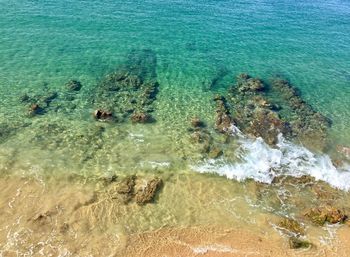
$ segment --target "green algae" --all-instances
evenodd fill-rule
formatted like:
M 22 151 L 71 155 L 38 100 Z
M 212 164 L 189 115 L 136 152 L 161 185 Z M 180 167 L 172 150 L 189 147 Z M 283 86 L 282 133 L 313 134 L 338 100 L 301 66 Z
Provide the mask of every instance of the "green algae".
M 299 249 L 308 248 L 312 247 L 312 244 L 309 242 L 296 237 L 291 237 L 289 240 L 289 245 L 291 249 Z

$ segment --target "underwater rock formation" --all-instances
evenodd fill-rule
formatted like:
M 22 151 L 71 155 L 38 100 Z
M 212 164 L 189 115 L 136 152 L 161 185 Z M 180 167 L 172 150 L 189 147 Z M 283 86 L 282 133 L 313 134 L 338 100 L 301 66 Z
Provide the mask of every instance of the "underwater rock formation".
M 350 147 L 342 146 L 343 145 L 338 145 L 336 148 L 337 152 L 343 155 L 345 158 L 350 159 Z
M 276 111 L 272 110 L 272 105 L 264 95 L 264 91 L 267 87 L 261 79 L 253 78 L 246 74 L 240 74 L 237 78 L 237 84 L 229 89 L 229 97 L 233 110 L 232 115 L 239 129 L 243 132 L 254 136 L 255 137 L 262 137 L 268 144 L 273 145 L 277 143 L 279 133 L 288 134 L 289 127 L 288 123 L 282 120 Z
M 328 119 L 312 109 L 312 107 L 303 101 L 297 92 L 287 81 L 279 79 L 273 80 L 270 86 L 258 78 L 253 78 L 247 74 L 240 74 L 237 78 L 236 84 L 229 89 L 227 100 L 229 104 L 225 104 L 224 100 L 218 96 L 213 99 L 222 106 L 218 113 L 217 124 L 220 132 L 220 125 L 225 122 L 221 120 L 230 121 L 224 114 L 231 113 L 234 122 L 243 133 L 249 134 L 255 137 L 262 137 L 269 145 L 275 145 L 278 140 L 277 136 L 281 133 L 286 137 L 296 139 L 309 146 L 318 142 L 318 147 L 322 149 L 325 145 L 326 134 L 330 123 Z
M 144 204 L 152 202 L 157 192 L 160 188 L 162 185 L 162 180 L 158 178 L 154 178 L 146 182 L 146 185 L 138 190 L 135 195 L 136 203 L 140 205 L 144 205 Z
M 315 110 L 302 99 L 298 91 L 286 80 L 277 78 L 272 81 L 271 86 L 271 92 L 278 95 L 280 100 L 279 105 L 289 112 L 280 112 L 281 117 L 289 121 L 291 130 L 291 135 L 309 146 L 317 143 L 319 148 L 324 148 L 326 144 L 327 129 L 332 125 L 330 120 Z
M 222 133 L 226 133 L 230 132 L 230 128 L 231 128 L 233 124 L 233 120 L 231 116 L 230 117 L 230 113 L 225 97 L 217 95 L 212 99 L 216 102 L 216 115 L 215 128 L 218 132 Z
M 48 83 L 44 83 L 44 86 L 37 91 L 33 91 L 25 93 L 19 97 L 19 101 L 27 106 L 27 111 L 28 115 L 32 117 L 39 114 L 44 114 L 50 112 L 64 112 L 71 115 L 76 108 L 75 100 L 82 86 L 80 82 L 76 80 L 69 80 L 63 87 L 62 91 L 54 91 L 48 87 Z
M 300 224 L 300 223 L 293 219 L 287 218 L 283 218 L 278 224 L 278 226 L 282 228 L 288 230 L 286 231 L 291 232 L 298 235 L 304 235 L 305 233 L 304 229 Z
M 37 104 L 36 103 L 32 104 L 29 108 L 29 115 L 31 116 L 35 116 L 33 115 L 39 114 L 43 112 L 43 109 Z
M 79 91 L 81 89 L 82 85 L 80 81 L 75 80 L 72 80 L 68 81 L 65 85 L 66 88 L 71 91 Z
M 127 61 L 114 72 L 107 75 L 98 85 L 92 101 L 96 109 L 109 110 L 118 121 L 122 122 L 130 118 L 131 121 L 139 123 L 146 123 L 154 120 L 149 113 L 153 111 L 152 104 L 155 100 L 158 92 L 159 85 L 156 79 L 156 56 L 154 52 L 150 50 L 143 50 L 141 51 L 132 51 L 128 56 Z
M 205 125 L 203 121 L 202 121 L 197 117 L 193 117 L 191 120 L 191 124 L 193 128 L 198 128 L 205 127 Z
M 289 245 L 291 249 L 298 249 L 305 248 L 309 248 L 313 245 L 311 243 L 305 240 L 299 239 L 301 238 L 295 237 L 294 236 L 289 238 Z
M 112 186 L 109 190 L 109 194 L 112 199 L 120 199 L 125 205 L 133 200 L 139 205 L 144 205 L 152 202 L 157 193 L 161 187 L 163 182 L 160 178 L 153 178 L 145 181 L 141 179 L 134 175 L 126 177 Z
M 253 78 L 248 75 L 248 74 L 243 73 L 238 76 L 237 86 L 239 91 L 242 92 L 251 92 L 262 91 L 265 87 L 263 81 L 258 78 Z
M 94 114 L 95 119 L 100 120 L 110 120 L 113 116 L 111 112 L 105 110 L 97 109 L 99 110 L 95 110 L 93 116 Z
M 111 194 L 111 198 L 114 199 L 119 198 L 125 204 L 131 201 L 134 195 L 134 191 L 136 176 L 128 176 L 118 183 L 117 183 L 116 187 L 113 187 L 110 193 Z
M 326 223 L 334 224 L 339 223 L 343 223 L 348 219 L 347 215 L 345 215 L 343 211 L 334 207 L 328 205 L 321 207 L 313 208 L 308 211 L 304 214 L 304 216 L 310 219 L 313 224 L 322 226 Z
M 24 104 L 28 105 L 28 113 L 31 117 L 37 114 L 42 114 L 46 112 L 49 108 L 53 100 L 54 100 L 58 97 L 58 93 L 54 91 L 51 91 L 45 88 L 40 92 L 42 93 L 36 93 L 38 94 L 32 93 L 33 94 L 26 93 L 21 96 L 20 97 L 20 102 L 24 103 Z
M 152 116 L 147 113 L 141 112 L 136 112 L 132 114 L 130 118 L 133 123 L 148 123 L 153 121 L 153 120 Z

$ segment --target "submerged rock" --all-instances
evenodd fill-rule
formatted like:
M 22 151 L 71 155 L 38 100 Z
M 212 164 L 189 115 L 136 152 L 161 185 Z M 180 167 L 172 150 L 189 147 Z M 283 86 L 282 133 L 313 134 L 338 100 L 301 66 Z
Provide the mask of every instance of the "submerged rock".
M 213 99 L 216 103 L 216 115 L 215 128 L 218 132 L 223 133 L 230 133 L 231 128 L 234 123 L 229 110 L 225 97 L 221 96 L 217 96 Z
M 153 121 L 153 120 L 152 116 L 147 113 L 141 112 L 136 112 L 131 115 L 131 121 L 134 123 L 149 123 Z
M 272 81 L 271 86 L 271 93 L 278 96 L 279 102 L 278 104 L 284 109 L 289 111 L 280 112 L 283 114 L 284 118 L 289 120 L 291 131 L 291 137 L 299 139 L 303 143 L 309 147 L 321 149 L 322 150 L 326 145 L 327 130 L 331 125 L 331 121 L 327 118 L 315 110 L 301 98 L 300 93 L 286 80 L 277 78 Z
M 287 218 L 283 218 L 278 224 L 278 226 L 283 228 L 290 232 L 291 232 L 298 235 L 304 235 L 305 233 L 304 229 L 300 224 L 300 223 L 293 219 Z
M 321 149 L 325 146 L 325 142 L 327 129 L 330 125 L 329 120 L 316 111 L 309 105 L 303 101 L 299 94 L 287 81 L 279 79 L 274 80 L 269 85 L 257 78 L 253 78 L 247 74 L 240 74 L 237 79 L 237 83 L 229 89 L 228 100 L 229 104 L 226 104 L 222 97 L 218 96 L 214 98 L 217 104 L 218 109 L 217 124 L 223 123 L 222 120 L 230 120 L 226 117 L 229 113 L 233 121 L 243 133 L 249 134 L 255 137 L 262 137 L 269 145 L 275 145 L 278 141 L 277 136 L 281 133 L 287 138 L 292 139 L 296 139 L 309 146 L 314 146 Z
M 29 108 L 29 114 L 30 116 L 34 116 L 34 115 L 43 113 L 43 109 L 37 104 L 32 104 Z
M 73 91 L 78 91 L 80 90 L 82 86 L 81 82 L 80 82 L 76 80 L 71 80 L 65 84 L 65 86 L 68 90 Z
M 337 145 L 336 149 L 338 153 L 341 153 L 345 157 L 349 159 L 350 159 L 350 147 L 343 146 L 341 145 Z
M 313 245 L 311 243 L 305 240 L 303 240 L 297 237 L 290 237 L 289 240 L 289 245 L 291 249 L 298 249 L 305 248 L 309 248 Z
M 135 197 L 137 204 L 142 205 L 143 205 L 152 201 L 153 201 L 154 198 L 157 192 L 160 188 L 162 184 L 162 180 L 159 178 L 155 178 L 148 181 L 147 181 L 146 185 L 137 191 Z
M 205 127 L 205 125 L 203 121 L 202 121 L 197 117 L 193 117 L 191 120 L 191 126 L 194 128 L 198 128 Z
M 94 118 L 98 120 L 108 120 L 112 118 L 113 116 L 112 112 L 104 110 L 98 109 L 99 110 L 95 110 L 93 114 Z
M 347 219 L 347 215 L 345 215 L 343 211 L 334 207 L 328 205 L 321 207 L 313 208 L 306 212 L 304 215 L 311 220 L 311 222 L 317 225 L 323 226 L 326 222 L 332 224 L 340 223 L 344 223 Z
M 136 176 L 128 176 L 121 181 L 115 186 L 110 190 L 110 194 L 112 199 L 119 199 L 125 204 L 131 201 L 134 196 L 134 191 Z
M 39 93 L 30 93 L 32 94 L 27 93 L 23 94 L 20 98 L 20 102 L 24 104 L 29 104 L 29 109 L 27 106 L 30 117 L 31 116 L 33 116 L 37 114 L 43 114 L 54 108 L 51 108 L 51 104 L 54 100 L 58 98 L 58 93 L 54 91 L 49 90 L 46 86 L 45 84 L 45 88 L 41 89 Z
M 148 113 L 154 111 L 152 105 L 155 100 L 158 93 L 159 84 L 156 80 L 156 56 L 154 52 L 149 50 L 142 50 L 140 51 L 132 51 L 128 56 L 127 61 L 120 66 L 117 70 L 107 75 L 97 86 L 91 100 L 97 109 L 104 109 L 109 110 L 118 116 L 118 121 L 123 122 L 130 119 L 134 122 L 143 123 L 154 121 Z
M 218 158 L 223 155 L 223 151 L 220 149 L 216 147 L 214 147 L 209 151 L 208 156 L 209 158 L 214 159 Z
M 243 73 L 244 74 L 240 74 L 237 78 L 237 83 L 239 93 L 240 92 L 252 92 L 261 91 L 265 89 L 265 85 L 264 85 L 263 81 L 257 78 L 253 78 L 251 77 L 247 74 Z

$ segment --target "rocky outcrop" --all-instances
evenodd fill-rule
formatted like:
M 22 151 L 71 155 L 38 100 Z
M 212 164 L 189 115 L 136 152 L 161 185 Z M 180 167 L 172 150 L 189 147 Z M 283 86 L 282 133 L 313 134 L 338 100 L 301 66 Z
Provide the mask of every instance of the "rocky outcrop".
M 79 91 L 82 87 L 82 85 L 80 81 L 75 80 L 72 80 L 68 81 L 65 85 L 65 87 L 70 91 Z
M 163 183 L 161 179 L 156 177 L 151 179 L 145 180 L 138 177 L 134 175 L 125 178 L 120 181 L 113 184 L 109 190 L 109 194 L 112 199 L 117 199 L 121 200 L 125 204 L 126 204 L 134 200 L 138 205 L 144 205 L 153 202 L 156 195 L 160 189 Z
M 290 237 L 289 240 L 289 245 L 291 249 L 297 249 L 308 248 L 312 247 L 312 244 L 309 242 L 305 240 L 303 240 L 297 237 Z
M 284 229 L 297 235 L 303 235 L 305 234 L 305 230 L 304 229 L 299 222 L 293 219 L 289 218 L 283 218 L 278 224 L 278 226 Z
M 261 137 L 269 144 L 274 146 L 277 142 L 279 133 L 282 133 L 285 137 L 298 140 L 310 147 L 321 149 L 325 148 L 327 130 L 330 125 L 330 121 L 325 117 L 316 111 L 302 99 L 297 91 L 287 80 L 275 79 L 269 84 L 257 78 L 253 78 L 247 74 L 240 74 L 237 78 L 236 84 L 230 87 L 226 104 L 221 96 L 216 96 L 215 99 L 222 107 L 218 110 L 217 127 L 222 130 L 219 125 L 230 122 L 236 125 L 243 133 L 251 135 L 255 137 Z M 231 122 L 227 117 L 228 113 L 232 116 Z
M 154 52 L 149 50 L 144 50 L 142 51 L 132 51 L 128 56 L 127 61 L 123 64 L 115 71 L 105 76 L 97 86 L 92 101 L 96 109 L 109 110 L 112 114 L 116 121 L 123 122 L 129 119 L 135 123 L 148 123 L 154 121 L 154 119 L 150 113 L 154 110 L 152 105 L 155 100 L 158 93 L 159 84 L 156 80 L 156 56 Z
M 304 216 L 308 218 L 310 221 L 316 225 L 320 225 L 321 226 L 325 224 L 326 223 L 334 224 L 339 223 L 343 223 L 347 220 L 348 216 L 341 210 L 331 206 L 327 205 L 325 206 L 313 208 L 305 212 Z
M 154 178 L 146 182 L 146 185 L 142 187 L 136 192 L 135 197 L 136 203 L 140 205 L 144 205 L 144 204 L 152 202 L 157 192 L 160 188 L 162 185 L 162 180 L 158 178 Z
M 273 145 L 277 143 L 277 137 L 279 133 L 288 134 L 289 132 L 289 125 L 287 121 L 282 120 L 278 113 L 274 110 L 273 106 L 263 92 L 268 88 L 262 80 L 255 78 L 253 78 L 246 74 L 242 74 L 238 76 L 236 85 L 230 88 L 229 93 L 229 97 L 232 108 L 232 115 L 237 125 L 243 133 L 249 134 L 255 137 L 262 137 L 268 144 Z
M 313 147 L 316 143 L 317 148 L 324 149 L 326 145 L 327 130 L 331 125 L 331 121 L 320 113 L 314 110 L 309 104 L 304 101 L 297 90 L 286 80 L 277 78 L 277 79 L 272 80 L 271 87 L 271 94 L 278 96 L 279 101 L 278 104 L 286 111 L 281 111 L 280 114 L 284 119 L 289 121 L 291 130 L 291 136 L 299 140 L 309 147 Z
M 217 95 L 212 99 L 215 101 L 216 105 L 216 115 L 215 128 L 218 132 L 223 133 L 228 133 L 232 132 L 230 130 L 234 122 L 230 114 L 229 108 L 227 104 L 226 98 L 223 96 Z

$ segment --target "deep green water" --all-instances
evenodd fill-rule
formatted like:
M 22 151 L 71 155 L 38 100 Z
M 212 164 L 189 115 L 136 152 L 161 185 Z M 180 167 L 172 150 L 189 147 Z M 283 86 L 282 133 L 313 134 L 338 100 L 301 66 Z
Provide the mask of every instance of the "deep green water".
M 186 132 L 189 118 L 198 115 L 210 124 L 214 122 L 214 107 L 209 104 L 213 93 L 225 91 L 239 72 L 246 72 L 267 80 L 272 76 L 280 75 L 289 80 L 300 90 L 304 99 L 333 121 L 330 137 L 333 144 L 350 145 L 350 1 L 255 1 L 251 0 L 233 1 L 19 1 L 8 1 L 0 0 L 0 121 L 13 128 L 13 133 L 3 136 L 2 147 L 2 167 L 9 168 L 15 160 L 23 164 L 13 166 L 18 169 L 55 169 L 64 170 L 68 169 L 93 170 L 103 173 L 115 169 L 140 168 L 145 161 L 181 166 L 184 159 L 190 164 L 192 159 L 197 160 L 187 143 L 188 136 Z M 102 140 L 96 133 L 96 122 L 91 118 L 93 109 L 86 103 L 98 81 L 124 61 L 128 53 L 134 50 L 150 49 L 156 54 L 157 79 L 160 85 L 160 92 L 155 104 L 157 125 L 107 125 L 108 131 Z M 25 92 L 41 92 L 47 90 L 63 91 L 63 86 L 69 79 L 79 79 L 84 86 L 75 103 L 77 107 L 74 113 L 48 113 L 41 117 L 29 118 L 24 115 L 28 109 L 17 100 Z M 207 90 L 207 84 L 216 77 L 220 78 L 211 90 Z M 86 141 L 76 139 L 79 132 L 91 135 Z M 57 131 L 48 137 L 44 132 L 50 133 L 49 125 L 55 124 Z M 81 165 L 87 158 L 94 159 L 92 163 Z

